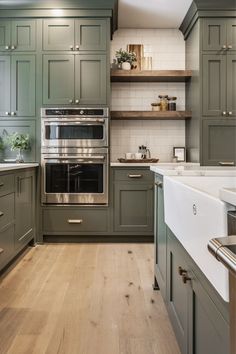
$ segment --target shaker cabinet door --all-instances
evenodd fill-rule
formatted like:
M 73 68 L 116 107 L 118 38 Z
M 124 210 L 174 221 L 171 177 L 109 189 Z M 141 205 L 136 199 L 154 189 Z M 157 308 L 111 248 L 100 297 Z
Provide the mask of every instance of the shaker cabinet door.
M 68 51 L 74 49 L 74 19 L 48 19 L 43 21 L 43 50 L 52 51 Z
M 75 99 L 79 101 L 79 104 L 91 104 L 93 105 L 106 104 L 107 100 L 106 98 L 107 92 L 106 88 L 107 82 L 107 78 L 106 55 L 92 55 L 79 55 L 75 57 Z
M 8 49 L 6 48 L 10 47 L 11 43 L 11 22 L 7 20 L 1 20 L 0 23 L 0 51 L 8 51 Z
M 222 117 L 227 114 L 226 99 L 227 94 L 226 93 L 226 64 L 227 60 L 226 56 L 220 55 L 203 55 L 202 69 L 203 75 L 203 87 L 202 96 L 203 112 L 203 116 L 214 116 L 212 117 L 220 116 Z
M 227 55 L 227 115 L 230 116 L 235 117 L 236 115 L 236 55 L 234 54 L 231 54 Z
M 236 119 L 221 119 L 209 120 L 205 119 L 202 123 L 202 151 L 201 164 L 206 166 L 213 165 L 217 166 L 223 163 L 236 164 Z
M 74 99 L 74 55 L 44 55 L 43 58 L 43 104 L 72 104 Z
M 225 19 L 221 19 L 215 18 L 213 19 L 204 19 L 203 26 L 202 36 L 203 50 L 206 51 L 218 51 L 223 50 L 223 46 L 227 46 L 227 23 Z
M 35 59 L 35 55 L 15 55 L 11 57 L 11 111 L 13 115 L 20 116 L 35 116 L 36 94 L 36 78 Z
M 0 116 L 4 116 L 6 117 L 11 114 L 10 113 L 10 64 L 10 56 L 0 56 Z
M 12 36 L 11 45 L 14 47 L 13 52 L 18 51 L 35 51 L 36 49 L 36 21 L 34 20 L 15 20 L 17 21 L 12 21 L 11 28 L 12 26 Z
M 106 20 L 92 19 L 83 19 L 75 21 L 75 43 L 78 47 L 79 51 L 106 51 Z
M 234 51 L 236 51 L 236 20 L 235 18 L 233 19 L 228 20 L 227 38 L 227 44 L 231 46 L 233 47 L 229 50 L 229 52 Z

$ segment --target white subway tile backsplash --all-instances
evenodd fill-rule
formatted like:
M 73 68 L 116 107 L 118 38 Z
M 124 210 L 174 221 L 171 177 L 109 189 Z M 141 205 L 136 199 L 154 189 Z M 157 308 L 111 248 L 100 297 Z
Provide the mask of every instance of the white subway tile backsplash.
M 138 121 L 111 121 L 111 160 L 115 161 L 120 157 L 124 157 L 126 152 L 136 152 L 139 145 L 147 145 L 150 149 L 153 157 L 157 157 L 163 162 L 172 160 L 173 150 L 173 146 L 185 146 L 185 121 L 161 121 L 142 120 Z M 144 56 L 152 56 L 152 70 L 181 70 L 185 69 L 185 43 L 181 32 L 175 29 L 119 29 L 114 35 L 111 45 L 111 63 L 117 49 L 126 49 L 127 44 L 144 44 Z M 112 83 L 111 106 L 111 110 L 151 110 L 151 103 L 157 101 L 159 94 L 165 94 L 177 96 L 177 110 L 185 110 L 185 83 Z

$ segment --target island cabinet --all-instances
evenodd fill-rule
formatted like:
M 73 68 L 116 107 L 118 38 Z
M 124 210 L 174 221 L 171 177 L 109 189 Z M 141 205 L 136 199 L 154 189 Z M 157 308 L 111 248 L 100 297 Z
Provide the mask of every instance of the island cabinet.
M 144 236 L 153 236 L 153 223 L 154 209 L 153 186 L 153 175 L 149 168 L 139 168 L 126 167 L 122 168 L 113 168 L 112 181 L 112 210 L 113 230 L 113 234 Z
M 168 239 L 167 246 L 167 308 L 178 343 L 182 354 L 201 354 L 205 353 L 212 354 L 229 354 L 229 323 L 228 304 L 224 302 L 211 285 L 170 230 L 167 228 Z
M 0 172 L 0 271 L 32 240 L 35 238 L 35 173 L 34 169 L 22 169 L 14 171 Z

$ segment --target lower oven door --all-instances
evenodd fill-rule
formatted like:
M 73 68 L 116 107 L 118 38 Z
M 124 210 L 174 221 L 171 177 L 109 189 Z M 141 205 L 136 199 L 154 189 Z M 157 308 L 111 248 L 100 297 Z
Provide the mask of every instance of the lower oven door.
M 108 204 L 108 153 L 88 153 L 90 154 L 85 154 L 66 156 L 62 154 L 56 155 L 51 154 L 42 156 L 42 203 L 49 204 Z

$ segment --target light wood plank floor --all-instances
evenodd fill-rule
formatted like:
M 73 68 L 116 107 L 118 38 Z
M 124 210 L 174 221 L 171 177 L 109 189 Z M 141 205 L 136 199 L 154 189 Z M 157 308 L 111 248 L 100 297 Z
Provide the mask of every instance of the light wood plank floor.
M 62 244 L 53 245 L 48 244 L 31 249 L 9 273 L 0 278 L 0 353 L 9 354 L 137 354 L 180 354 L 160 293 L 152 291 L 153 273 L 153 246 L 146 244 Z

